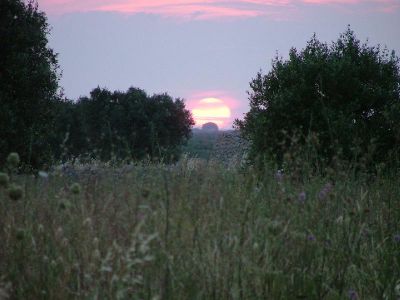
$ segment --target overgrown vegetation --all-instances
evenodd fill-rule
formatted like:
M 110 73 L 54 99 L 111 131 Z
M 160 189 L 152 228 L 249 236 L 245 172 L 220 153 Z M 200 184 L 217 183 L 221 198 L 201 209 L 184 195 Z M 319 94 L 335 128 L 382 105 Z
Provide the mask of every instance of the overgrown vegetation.
M 245 172 L 224 169 L 218 165 L 186 160 L 174 165 L 140 163 L 126 173 L 110 166 L 99 167 L 86 175 L 70 177 L 60 170 L 51 174 L 42 173 L 37 177 L 10 175 L 10 182 L 0 188 L 0 271 L 1 277 L 0 293 L 10 295 L 14 299 L 160 299 L 397 299 L 400 295 L 400 186 L 398 178 L 379 174 L 372 181 L 368 174 L 356 174 L 345 167 L 332 170 L 329 177 L 308 173 L 299 180 L 290 173 L 276 172 L 269 169 L 258 175 L 252 169 Z M 21 198 L 12 198 L 6 186 L 23 186 L 24 194 Z
M 215 144 L 217 140 L 220 136 L 222 132 L 205 131 L 196 129 L 192 131 L 192 135 L 185 146 L 183 147 L 182 151 L 187 154 L 191 158 L 210 159 Z
M 300 53 L 292 48 L 288 61 L 278 58 L 274 61 L 272 71 L 267 75 L 258 74 L 251 84 L 251 111 L 237 125 L 252 143 L 251 163 L 237 168 L 208 159 L 218 134 L 198 132 L 185 149 L 189 154 L 177 161 L 183 143 L 189 136 L 193 121 L 182 100 L 163 94 L 149 96 L 143 90 L 131 88 L 124 92 L 97 88 L 77 102 L 62 100 L 58 91 L 57 57 L 47 45 L 48 24 L 33 1 L 5 0 L 0 3 L 0 41 L 0 67 L 0 299 L 347 299 L 400 299 L 400 200 L 399 159 L 399 58 L 385 50 L 360 44 L 350 29 L 329 47 L 314 37 Z

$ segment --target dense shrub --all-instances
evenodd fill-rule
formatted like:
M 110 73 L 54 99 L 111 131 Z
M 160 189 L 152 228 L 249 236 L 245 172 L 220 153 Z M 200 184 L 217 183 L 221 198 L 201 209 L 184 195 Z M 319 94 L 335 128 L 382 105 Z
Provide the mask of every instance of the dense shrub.
M 236 124 L 252 142 L 252 157 L 268 155 L 281 162 L 285 153 L 292 150 L 294 135 L 297 144 L 304 144 L 312 135 L 318 156 L 329 161 L 336 156 L 349 160 L 357 160 L 361 157 L 368 158 L 370 163 L 382 162 L 394 156 L 400 145 L 400 89 L 399 60 L 395 53 L 379 46 L 369 46 L 360 42 L 350 27 L 337 41 L 330 45 L 320 42 L 314 35 L 303 50 L 291 49 L 287 61 L 277 56 L 272 64 L 272 70 L 266 75 L 259 72 L 250 84 L 250 110 L 245 116 L 244 120 L 236 120 Z

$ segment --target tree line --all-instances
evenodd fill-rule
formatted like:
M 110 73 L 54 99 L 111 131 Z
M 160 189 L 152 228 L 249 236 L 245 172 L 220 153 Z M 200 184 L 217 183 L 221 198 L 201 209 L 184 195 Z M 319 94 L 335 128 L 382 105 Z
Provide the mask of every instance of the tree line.
M 27 166 L 35 168 L 48 166 L 56 161 L 71 159 L 78 157 L 93 157 L 104 160 L 116 158 L 141 159 L 145 157 L 177 160 L 182 145 L 189 137 L 194 122 L 182 99 L 174 99 L 167 94 L 147 95 L 142 89 L 130 88 L 125 92 L 96 88 L 86 97 L 73 101 L 63 99 L 59 85 L 60 73 L 56 53 L 48 47 L 47 37 L 50 31 L 45 14 L 39 11 L 36 0 L 1 0 L 0 8 L 0 168 L 9 152 L 18 152 Z M 315 34 L 301 51 L 291 48 L 287 59 L 277 56 L 267 74 L 259 73 L 250 83 L 249 99 L 250 110 L 242 120 L 236 120 L 235 125 L 251 143 L 251 151 L 249 157 L 251 161 L 268 160 L 283 166 L 286 157 L 299 156 L 299 148 L 304 156 L 313 156 L 329 165 L 339 159 L 354 163 L 364 159 L 365 164 L 382 164 L 392 165 L 400 160 L 400 72 L 399 59 L 394 52 L 380 46 L 371 46 L 360 41 L 349 27 L 338 39 L 330 44 L 319 41 Z
M 182 99 L 174 99 L 167 94 L 157 94 L 150 96 L 143 90 L 131 87 L 126 92 L 116 91 L 112 92 L 104 88 L 98 88 L 92 90 L 89 97 L 80 97 L 77 102 L 69 101 L 60 102 L 58 106 L 58 113 L 56 130 L 59 138 L 57 142 L 60 146 L 57 150 L 56 156 L 65 159 L 82 156 L 87 157 L 95 157 L 106 161 L 114 158 L 139 160 L 146 157 L 171 160 L 176 160 L 179 156 L 182 143 L 190 137 L 193 120 Z
M 2 0 L 0 4 L 0 72 L 0 166 L 4 165 L 9 152 L 18 152 L 27 168 L 43 168 L 57 161 L 81 157 L 93 157 L 104 160 L 115 158 L 122 159 L 140 159 L 145 157 L 169 159 L 175 159 L 179 156 L 180 147 L 189 137 L 194 122 L 182 99 L 174 99 L 167 94 L 147 95 L 142 89 L 130 88 L 125 92 L 118 91 L 112 92 L 104 88 L 94 88 L 88 97 L 82 97 L 75 101 L 63 99 L 59 82 L 61 74 L 59 69 L 57 55 L 48 45 L 49 25 L 45 14 L 39 10 L 36 0 Z

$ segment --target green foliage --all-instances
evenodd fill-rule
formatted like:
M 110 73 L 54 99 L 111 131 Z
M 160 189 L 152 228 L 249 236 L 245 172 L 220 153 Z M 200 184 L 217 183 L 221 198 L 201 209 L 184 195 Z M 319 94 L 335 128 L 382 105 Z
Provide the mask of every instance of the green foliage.
M 194 158 L 209 159 L 212 152 L 215 144 L 217 140 L 221 133 L 217 131 L 207 131 L 195 129 L 192 133 L 192 135 L 185 146 L 184 145 L 183 151 L 190 157 Z
M 250 102 L 250 110 L 242 121 L 236 119 L 236 124 L 252 142 L 252 157 L 264 155 L 276 158 L 281 164 L 284 153 L 291 150 L 293 137 L 300 144 L 305 144 L 307 139 L 314 138 L 318 158 L 331 161 L 334 156 L 339 156 L 347 160 L 357 160 L 361 157 L 367 158 L 369 163 L 385 162 L 397 155 L 400 148 L 400 84 L 399 61 L 395 54 L 379 46 L 373 47 L 361 43 L 350 28 L 330 45 L 321 42 L 314 36 L 300 52 L 293 48 L 290 52 L 288 61 L 278 57 L 272 62 L 272 70 L 266 75 L 259 73 L 251 83 Z
M 59 78 L 56 54 L 47 46 L 48 40 L 49 27 L 44 13 L 38 11 L 36 2 L 32 0 L 27 2 L 20 0 L 1 0 L 0 5 L 0 128 L 0 165 L 5 164 L 6 154 L 16 150 L 26 164 L 36 167 L 49 162 L 51 158 L 51 151 L 50 138 L 54 133 L 53 129 L 55 120 L 53 107 L 58 98 L 58 82 Z
M 170 160 L 176 160 L 179 155 L 181 146 L 190 136 L 191 128 L 194 123 L 191 114 L 185 107 L 183 100 L 173 98 L 166 94 L 161 94 L 149 96 L 142 90 L 135 88 L 131 88 L 126 92 L 115 91 L 113 93 L 106 89 L 96 88 L 90 93 L 90 97 L 82 97 L 76 103 L 64 102 L 59 106 L 59 136 L 65 138 L 62 142 L 64 148 L 57 153 L 64 158 L 91 155 L 103 160 L 118 159 L 141 159 L 147 157 Z

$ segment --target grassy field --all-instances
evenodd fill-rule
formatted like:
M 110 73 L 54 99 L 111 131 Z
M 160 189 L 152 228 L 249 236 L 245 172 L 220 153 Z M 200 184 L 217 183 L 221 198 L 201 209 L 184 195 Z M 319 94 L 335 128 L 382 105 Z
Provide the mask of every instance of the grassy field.
M 332 170 L 329 176 L 304 176 L 300 179 L 273 170 L 257 173 L 250 168 L 245 170 L 227 170 L 217 164 L 184 159 L 174 166 L 140 163 L 124 173 L 110 166 L 95 172 L 69 177 L 61 172 L 39 176 L 11 176 L 11 182 L 21 185 L 25 195 L 16 201 L 10 198 L 6 187 L 0 188 L 0 298 L 23 299 L 399 299 L 400 292 L 400 179 L 396 177 L 354 175 L 349 171 Z
M 206 131 L 200 130 L 192 130 L 192 136 L 182 150 L 190 157 L 195 158 L 199 158 L 208 160 L 213 150 L 215 144 L 217 140 L 223 131 L 213 132 Z

